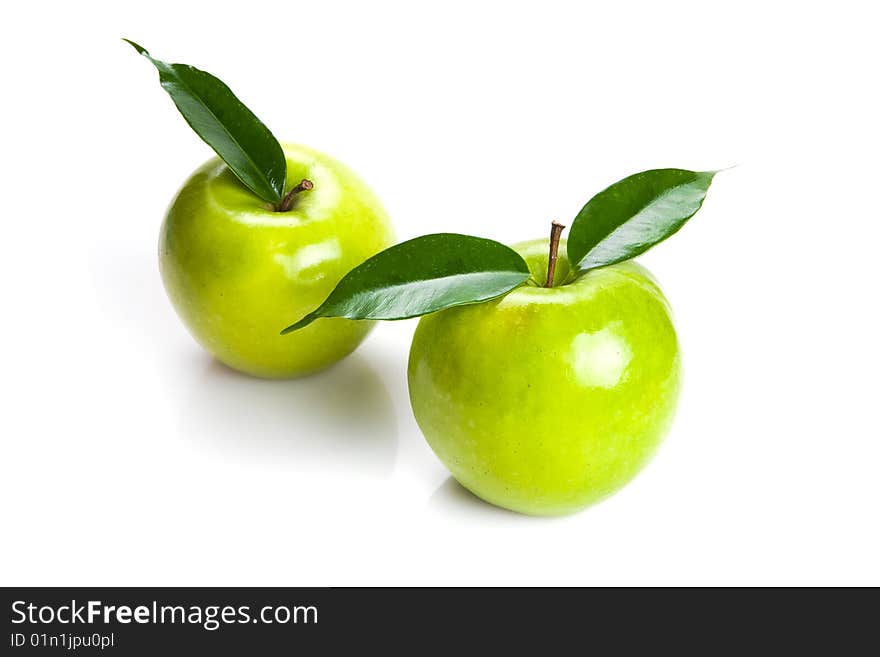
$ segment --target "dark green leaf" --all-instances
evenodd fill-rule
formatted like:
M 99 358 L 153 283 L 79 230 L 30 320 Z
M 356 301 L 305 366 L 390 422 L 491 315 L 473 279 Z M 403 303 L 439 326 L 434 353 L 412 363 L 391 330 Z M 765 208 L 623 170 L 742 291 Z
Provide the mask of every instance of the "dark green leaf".
M 567 244 L 568 257 L 572 265 L 584 271 L 629 259 L 638 255 L 677 232 L 699 209 L 716 172 L 696 172 L 678 169 L 659 169 L 641 172 L 617 182 L 595 196 L 586 204 L 574 220 L 569 233 Z
M 247 108 L 238 99 L 224 83 L 209 73 L 184 64 L 169 64 L 152 58 L 146 50 L 132 41 L 123 39 L 155 65 L 159 72 L 161 86 L 166 90 L 189 125 L 226 163 L 244 185 L 262 199 L 277 204 L 282 200 L 286 178 L 286 161 L 281 146 L 265 125 Z
M 392 320 L 409 318 L 456 306 L 481 302 L 503 295 L 529 278 L 529 269 L 522 257 L 509 247 L 488 239 L 449 233 L 422 236 L 392 247 L 372 257 L 348 273 L 338 284 L 321 306 L 281 332 L 288 333 L 304 327 L 320 317 L 343 317 L 351 319 L 373 319 Z

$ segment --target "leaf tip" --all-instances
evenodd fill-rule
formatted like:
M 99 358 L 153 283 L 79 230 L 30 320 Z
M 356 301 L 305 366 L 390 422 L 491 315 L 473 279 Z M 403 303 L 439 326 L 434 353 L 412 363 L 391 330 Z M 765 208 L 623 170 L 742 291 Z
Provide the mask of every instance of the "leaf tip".
M 719 173 L 722 173 L 739 167 L 741 163 L 737 163 L 720 169 L 704 172 L 713 177 Z
M 144 48 L 135 42 L 129 39 L 123 37 L 122 40 L 132 46 L 138 53 L 147 57 L 150 57 L 149 52 Z
M 310 313 L 297 322 L 283 329 L 280 333 L 280 335 L 286 335 L 296 331 L 312 323 L 317 317 L 312 313 Z

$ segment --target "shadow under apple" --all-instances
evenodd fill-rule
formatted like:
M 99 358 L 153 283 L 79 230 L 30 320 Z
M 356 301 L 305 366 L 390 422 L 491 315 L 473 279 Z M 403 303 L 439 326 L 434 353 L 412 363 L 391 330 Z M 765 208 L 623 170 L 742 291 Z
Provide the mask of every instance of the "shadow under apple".
M 482 523 L 487 522 L 526 522 L 543 519 L 521 514 L 489 503 L 481 499 L 459 483 L 454 477 L 449 476 L 434 492 L 429 499 L 429 507 L 460 517 L 478 520 Z
M 391 399 L 381 378 L 362 356 L 355 353 L 324 372 L 294 380 L 263 380 L 239 373 L 212 359 L 193 385 L 182 410 L 181 429 L 185 437 L 235 459 L 251 460 L 285 466 L 306 466 L 311 470 L 323 468 L 383 477 L 391 476 L 397 452 L 397 426 Z

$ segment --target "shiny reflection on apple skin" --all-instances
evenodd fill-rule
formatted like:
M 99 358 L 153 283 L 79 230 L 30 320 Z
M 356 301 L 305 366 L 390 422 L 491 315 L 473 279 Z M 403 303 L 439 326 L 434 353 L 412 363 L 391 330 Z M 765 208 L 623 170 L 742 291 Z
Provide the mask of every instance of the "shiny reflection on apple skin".
M 598 331 L 578 333 L 572 340 L 570 351 L 570 365 L 576 381 L 583 387 L 613 389 L 622 381 L 633 356 L 632 351 L 621 328 L 622 322 L 612 322 Z
M 305 378 L 289 380 L 265 380 L 241 374 L 212 359 L 192 384 L 181 414 L 181 434 L 198 445 L 232 459 L 320 470 L 381 477 L 390 477 L 394 468 L 398 445 L 398 430 L 391 398 L 380 376 L 360 354 L 354 354 L 327 370 Z

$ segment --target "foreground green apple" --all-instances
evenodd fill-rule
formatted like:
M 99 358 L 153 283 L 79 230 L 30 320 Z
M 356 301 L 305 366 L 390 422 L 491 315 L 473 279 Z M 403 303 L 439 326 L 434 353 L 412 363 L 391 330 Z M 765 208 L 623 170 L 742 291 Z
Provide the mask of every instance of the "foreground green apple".
M 616 491 L 634 476 L 650 458 L 673 420 L 681 377 L 678 345 L 667 302 L 647 270 L 630 261 L 590 271 L 565 284 L 570 271 L 567 259 L 560 254 L 553 288 L 527 284 L 494 301 L 444 310 L 421 318 L 412 344 L 408 371 L 412 410 L 430 446 L 461 484 L 490 503 L 528 514 L 553 515 L 571 513 Z M 514 246 L 528 264 L 534 280 L 541 281 L 547 270 L 548 244 L 546 238 Z
M 349 270 L 394 242 L 390 222 L 378 199 L 350 169 L 326 155 L 302 146 L 284 145 L 288 188 L 306 179 L 314 188 L 297 194 L 289 211 L 278 212 L 243 186 L 225 163 L 215 157 L 191 175 L 170 206 L 161 233 L 159 249 L 161 276 L 175 308 L 196 340 L 218 359 L 232 368 L 261 377 L 281 378 L 308 374 L 335 362 L 353 351 L 369 332 L 372 323 L 327 318 L 294 335 L 281 336 L 278 329 L 319 304 Z
M 328 318 L 396 320 L 422 316 L 411 346 L 408 374 L 411 403 L 417 421 L 431 447 L 460 483 L 487 501 L 512 510 L 535 515 L 560 515 L 577 511 L 620 489 L 647 463 L 672 423 L 681 383 L 681 366 L 677 338 L 666 300 L 651 275 L 631 260 L 679 231 L 700 209 L 716 172 L 669 168 L 646 170 L 624 178 L 592 197 L 575 217 L 566 240 L 560 240 L 564 226 L 553 220 L 549 240 L 537 240 L 510 247 L 487 238 L 450 233 L 429 234 L 392 246 L 347 273 L 322 303 L 282 331 L 287 334 L 309 329 L 313 322 Z

